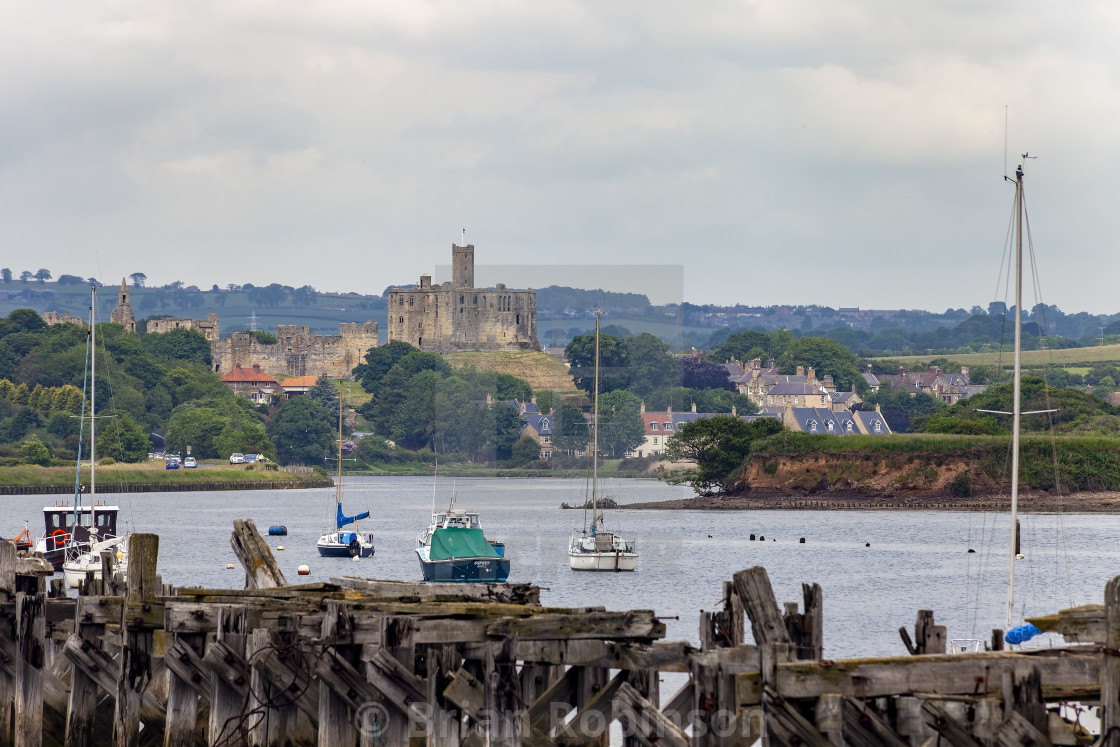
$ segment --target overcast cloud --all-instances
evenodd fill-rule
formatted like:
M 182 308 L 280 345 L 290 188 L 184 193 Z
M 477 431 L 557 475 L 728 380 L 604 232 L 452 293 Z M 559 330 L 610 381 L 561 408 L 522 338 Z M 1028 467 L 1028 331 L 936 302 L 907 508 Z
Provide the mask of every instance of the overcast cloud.
M 651 0 L 264 2 L 6 2 L 0 42 L 0 266 L 99 277 L 107 283 L 143 271 L 151 284 L 270 283 L 373 294 L 444 265 L 463 226 L 481 265 L 517 265 L 519 284 L 528 265 L 683 265 L 683 298 L 695 302 L 945 309 L 993 301 L 1013 190 L 1002 183 L 1005 105 L 1010 113 L 1010 172 L 1024 149 L 1040 157 L 1027 163 L 1028 200 L 1044 300 L 1071 311 L 1117 312 L 1114 171 L 1118 159 L 1120 6 L 1113 2 L 825 0 L 751 0 L 686 3 Z M 608 290 L 639 291 L 611 273 Z M 599 286 L 591 266 L 584 286 Z

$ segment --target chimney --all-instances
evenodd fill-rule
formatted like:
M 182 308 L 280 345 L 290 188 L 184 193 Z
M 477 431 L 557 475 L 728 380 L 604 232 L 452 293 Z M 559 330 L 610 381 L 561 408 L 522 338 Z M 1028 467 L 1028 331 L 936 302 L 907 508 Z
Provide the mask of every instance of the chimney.
M 811 380 L 815 380 L 815 370 L 813 367 L 809 367 L 807 373 L 807 378 Z
M 696 403 L 693 401 L 691 405 L 691 410 L 692 414 L 697 412 Z
M 901 364 L 898 368 L 898 375 L 902 377 L 905 377 L 906 373 L 905 369 Z
M 667 408 L 667 414 L 671 419 L 672 413 L 672 409 L 670 404 Z
M 260 365 L 256 363 L 252 365 L 252 368 L 255 373 L 261 373 L 261 370 Z
M 796 375 L 799 376 L 804 376 L 805 374 L 805 370 L 803 366 L 797 366 L 796 369 Z
M 969 367 L 965 366 L 961 368 L 961 374 L 966 377 L 969 375 Z
M 487 391 L 486 398 L 486 403 L 487 407 L 490 407 L 493 403 L 493 399 L 490 393 L 488 392 Z
M 646 412 L 646 407 L 644 402 L 643 400 L 640 404 L 640 414 L 645 414 Z
M 869 363 L 868 363 L 866 367 L 866 373 L 870 375 L 873 371 L 873 364 Z
M 733 417 L 737 417 L 737 409 L 736 405 L 733 404 L 731 408 L 731 414 Z

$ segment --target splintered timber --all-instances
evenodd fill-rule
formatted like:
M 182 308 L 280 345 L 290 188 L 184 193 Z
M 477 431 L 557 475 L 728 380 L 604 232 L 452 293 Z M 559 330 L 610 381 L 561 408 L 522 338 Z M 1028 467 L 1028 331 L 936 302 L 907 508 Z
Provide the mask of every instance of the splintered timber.
M 345 577 L 326 583 L 289 585 L 252 521 L 235 521 L 231 544 L 245 571 L 244 589 L 171 588 L 157 574 L 159 536 L 139 533 L 130 538 L 127 573 L 117 573 L 111 553 L 103 554 L 103 579 L 88 575 L 76 598 L 66 598 L 61 580 L 49 580 L 51 567 L 36 557 L 18 557 L 14 543 L 0 542 L 0 744 L 135 745 L 532 745 L 608 745 L 612 727 L 626 745 L 749 745 L 761 736 L 768 745 L 1089 744 L 1092 738 L 1060 715 L 1059 704 L 1100 705 L 1101 733 L 1120 728 L 1120 576 L 1107 583 L 1104 604 L 1059 612 L 1034 624 L 1066 636 L 1067 646 L 1037 650 L 946 654 L 946 633 L 928 610 L 919 612 L 913 636 L 902 630 L 907 656 L 833 661 L 825 658 L 821 586 L 804 584 L 802 602 L 778 607 L 765 568 L 744 569 L 723 585 L 722 609 L 700 612 L 700 647 L 663 640 L 666 628 L 653 611 L 544 607 L 534 585 L 413 583 Z M 683 673 L 684 686 L 672 694 L 659 691 L 661 672 Z M 748 619 L 754 644 L 745 644 Z

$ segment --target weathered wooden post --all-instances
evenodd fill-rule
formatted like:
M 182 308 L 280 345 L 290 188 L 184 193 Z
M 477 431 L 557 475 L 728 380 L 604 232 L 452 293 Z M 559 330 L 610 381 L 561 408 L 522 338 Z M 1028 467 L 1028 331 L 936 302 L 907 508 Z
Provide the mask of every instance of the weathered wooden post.
M 204 651 L 205 634 L 192 633 L 176 634 L 171 636 L 165 660 L 169 669 L 167 711 L 164 736 L 164 747 L 193 747 L 196 741 L 200 694 L 209 695 L 210 677 L 202 672 L 202 655 Z M 165 630 L 170 628 L 165 622 Z
M 208 734 L 210 744 L 233 742 L 233 734 L 240 729 L 239 715 L 246 703 L 248 690 L 247 667 L 243 659 L 246 641 L 248 611 L 246 607 L 233 608 L 222 606 L 218 608 L 218 617 L 215 643 L 210 646 L 203 659 L 204 663 L 213 673 L 210 686 L 210 710 Z
M 71 670 L 71 682 L 67 712 L 66 731 L 66 747 L 87 747 L 93 744 L 94 733 L 97 713 L 98 686 L 96 680 L 89 675 L 84 668 L 75 666 Z M 82 645 L 100 648 L 105 625 L 99 622 L 91 622 L 95 619 L 93 609 L 97 598 L 79 596 L 75 608 L 75 635 L 82 641 Z
M 45 646 L 45 594 L 41 592 L 32 594 L 16 592 L 16 634 L 18 654 L 16 674 L 17 683 L 15 745 L 31 747 L 42 744 L 43 716 L 43 673 Z
M 337 745 L 351 745 L 357 742 L 358 734 L 355 728 L 354 718 L 351 714 L 345 699 L 338 696 L 330 687 L 324 686 L 319 688 L 318 743 L 319 747 L 333 747 Z M 355 659 L 353 647 L 338 644 L 340 640 L 344 640 L 352 634 L 352 624 L 347 607 L 339 603 L 333 601 L 328 603 L 321 627 L 321 634 L 324 645 L 332 645 L 339 656 L 353 664 Z
M 0 613 L 0 728 L 0 747 L 8 747 L 11 742 L 11 725 L 16 696 L 15 680 L 16 660 L 14 643 L 16 636 L 14 620 Z M 15 598 L 16 548 L 13 541 L 0 541 L 0 602 L 12 602 Z
M 1105 598 L 1105 634 L 1103 644 L 1105 649 L 1104 664 L 1101 670 L 1101 733 L 1105 734 L 1120 728 L 1120 653 L 1120 587 L 1120 576 L 1115 576 L 1106 583 Z
M 487 646 L 485 662 L 485 704 L 489 717 L 488 721 L 489 729 L 487 743 L 493 747 L 518 747 L 522 744 L 521 720 L 518 716 L 520 695 L 514 659 L 517 645 L 517 636 L 509 636 L 500 643 Z
M 452 703 L 447 709 L 443 705 L 445 700 L 443 693 L 450 683 L 450 675 L 460 669 L 462 657 L 456 645 L 448 644 L 440 646 L 429 646 L 426 655 L 427 668 L 428 701 L 431 715 L 429 720 L 427 744 L 431 747 L 457 747 L 461 742 L 461 710 Z M 527 702 L 532 702 L 532 698 L 527 698 Z M 527 663 L 525 669 L 531 668 Z
M 287 582 L 274 557 L 271 549 L 259 534 L 252 519 L 235 519 L 230 541 L 231 546 L 246 571 L 246 589 L 255 589 L 274 588 L 287 585 Z
M 152 629 L 143 622 L 143 614 L 151 609 L 154 602 L 159 535 L 137 533 L 129 538 L 127 591 L 124 602 L 122 620 L 122 646 L 113 734 L 114 747 L 135 747 L 139 746 L 140 714 L 143 694 L 151 679 L 152 670 L 153 638 Z

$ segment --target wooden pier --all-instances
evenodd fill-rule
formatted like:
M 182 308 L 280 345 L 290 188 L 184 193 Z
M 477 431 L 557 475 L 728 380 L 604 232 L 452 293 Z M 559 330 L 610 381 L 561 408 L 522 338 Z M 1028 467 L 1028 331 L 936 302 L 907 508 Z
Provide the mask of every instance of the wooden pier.
M 1035 623 L 1066 635 L 1068 646 L 1038 650 L 946 654 L 946 632 L 926 610 L 919 613 L 914 635 L 903 635 L 907 656 L 830 661 L 822 637 L 822 589 L 806 584 L 802 602 L 778 606 L 764 568 L 743 570 L 724 583 L 722 609 L 700 613 L 700 647 L 664 641 L 665 627 L 653 611 L 542 607 L 537 587 L 515 584 L 426 584 L 344 577 L 325 583 L 289 585 L 252 521 L 236 521 L 230 543 L 246 571 L 244 589 L 170 588 L 157 575 L 158 536 L 137 533 L 130 538 L 126 584 L 113 570 L 113 555 L 104 552 L 105 582 L 88 577 L 78 597 L 69 598 L 43 561 L 18 556 L 12 542 L 0 542 L 0 745 L 360 745 L 364 747 L 408 745 L 607 745 L 613 725 L 623 744 L 665 747 L 745 745 L 907 745 L 1060 745 L 1092 743 L 1057 712 L 1060 703 L 1099 708 L 1103 744 L 1120 745 L 1120 576 L 1108 583 L 1104 605 L 1068 610 Z M 683 686 L 671 694 L 660 691 L 661 672 L 679 672 Z

